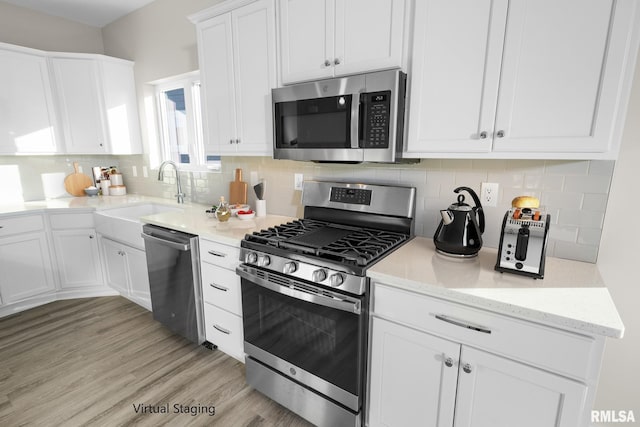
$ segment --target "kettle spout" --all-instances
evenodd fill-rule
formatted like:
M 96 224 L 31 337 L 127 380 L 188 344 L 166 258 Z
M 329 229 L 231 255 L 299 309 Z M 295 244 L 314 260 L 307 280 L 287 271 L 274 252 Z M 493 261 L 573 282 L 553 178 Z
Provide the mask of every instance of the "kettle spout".
M 444 225 L 448 225 L 452 223 L 454 219 L 454 217 L 453 213 L 449 210 L 442 210 L 440 211 L 442 218 L 442 220 Z

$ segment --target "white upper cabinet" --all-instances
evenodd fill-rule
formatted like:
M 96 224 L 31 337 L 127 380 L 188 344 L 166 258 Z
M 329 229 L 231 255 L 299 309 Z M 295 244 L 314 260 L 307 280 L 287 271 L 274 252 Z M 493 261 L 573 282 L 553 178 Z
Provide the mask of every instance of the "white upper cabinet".
M 203 91 L 205 150 L 207 154 L 270 155 L 272 151 L 271 89 L 277 86 L 275 43 L 275 14 L 272 0 L 260 0 L 236 8 L 223 4 L 224 8 L 215 7 L 190 18 L 197 24 L 198 49 Z
M 10 45 L 0 44 L 0 154 L 24 154 L 57 153 L 62 151 L 61 142 L 58 135 L 55 111 L 49 78 L 49 72 L 46 58 L 36 53 L 12 50 Z
M 426 0 L 416 2 L 412 63 L 410 83 L 409 129 L 406 155 L 412 157 L 559 158 L 615 158 L 624 122 L 638 44 L 639 6 L 632 0 L 455 0 Z
M 101 93 L 99 85 L 99 72 L 98 63 L 92 59 L 76 58 L 51 58 L 55 83 L 56 93 L 59 105 L 65 138 L 66 153 L 93 154 L 107 154 L 107 139 L 106 130 L 104 126 Z
M 399 67 L 403 67 L 405 58 L 403 51 L 405 44 L 405 19 L 409 1 L 401 0 L 279 0 L 280 49 L 281 81 L 285 84 Z
M 140 131 L 140 125 L 133 67 L 133 62 L 112 58 L 102 57 L 98 61 L 100 66 L 103 95 L 104 109 L 108 139 L 108 150 L 110 154 L 138 154 L 143 153 Z
M 66 152 L 80 154 L 134 154 L 142 151 L 132 66 L 129 62 L 93 55 L 74 55 L 55 56 L 51 58 L 56 92 L 65 140 Z

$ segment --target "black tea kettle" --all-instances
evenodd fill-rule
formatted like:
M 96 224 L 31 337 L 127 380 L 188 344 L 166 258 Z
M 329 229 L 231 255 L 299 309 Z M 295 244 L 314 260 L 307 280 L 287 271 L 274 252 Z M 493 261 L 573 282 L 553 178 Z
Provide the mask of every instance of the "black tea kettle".
M 458 187 L 453 192 L 467 191 L 471 196 L 475 204 L 473 207 L 464 203 L 465 197 L 462 193 L 458 195 L 457 202 L 450 205 L 448 209 L 441 211 L 442 219 L 434 235 L 434 241 L 437 251 L 446 255 L 461 257 L 471 257 L 476 256 L 482 246 L 482 234 L 485 228 L 485 222 L 484 213 L 477 194 L 470 188 L 466 187 Z

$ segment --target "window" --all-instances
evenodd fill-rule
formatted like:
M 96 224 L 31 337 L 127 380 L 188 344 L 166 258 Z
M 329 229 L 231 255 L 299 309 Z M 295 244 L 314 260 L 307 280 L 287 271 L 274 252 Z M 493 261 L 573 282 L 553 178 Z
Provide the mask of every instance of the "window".
M 161 80 L 155 84 L 157 104 L 161 160 L 172 160 L 184 170 L 220 169 L 220 156 L 205 156 L 203 140 L 201 107 L 199 73 L 196 72 Z

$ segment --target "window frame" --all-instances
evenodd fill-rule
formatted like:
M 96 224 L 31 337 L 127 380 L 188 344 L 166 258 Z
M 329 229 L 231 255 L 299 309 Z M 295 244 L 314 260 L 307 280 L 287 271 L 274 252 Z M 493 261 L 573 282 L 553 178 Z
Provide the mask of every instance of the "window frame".
M 221 161 L 219 155 L 216 160 L 208 162 L 205 154 L 202 114 L 202 88 L 199 70 L 189 73 L 167 78 L 153 82 L 155 103 L 155 115 L 157 122 L 158 135 L 157 142 L 160 161 L 169 160 L 176 162 L 181 170 L 205 172 L 215 172 L 221 170 Z M 169 134 L 170 128 L 167 123 L 166 92 L 178 89 L 182 89 L 184 93 L 186 109 L 186 131 L 189 147 L 190 163 L 181 163 L 179 158 L 172 156 L 172 144 Z

